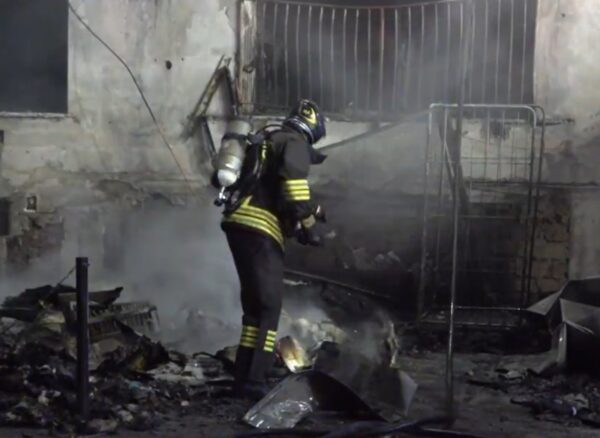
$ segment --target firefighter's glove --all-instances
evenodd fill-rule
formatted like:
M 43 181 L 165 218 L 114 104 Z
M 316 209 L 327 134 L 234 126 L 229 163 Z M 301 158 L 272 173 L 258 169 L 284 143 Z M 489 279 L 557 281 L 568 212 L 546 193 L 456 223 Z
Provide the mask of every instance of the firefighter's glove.
M 300 228 L 298 231 L 297 239 L 300 244 L 305 245 L 317 247 L 322 247 L 324 244 L 324 239 L 320 232 L 319 233 L 317 222 L 315 216 L 312 215 L 305 219 L 300 222 Z

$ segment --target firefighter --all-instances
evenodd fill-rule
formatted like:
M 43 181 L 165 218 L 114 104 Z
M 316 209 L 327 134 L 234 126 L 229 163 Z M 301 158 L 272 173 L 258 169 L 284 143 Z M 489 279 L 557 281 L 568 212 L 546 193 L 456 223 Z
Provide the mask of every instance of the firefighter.
M 264 170 L 251 191 L 243 196 L 232 211 L 225 211 L 222 223 L 234 261 L 241 285 L 241 301 L 243 312 L 241 337 L 235 363 L 234 390 L 238 396 L 256 399 L 262 398 L 268 391 L 267 374 L 272 366 L 282 301 L 284 262 L 284 238 L 294 236 L 302 245 L 322 246 L 323 238 L 319 223 L 321 208 L 313 203 L 311 192 L 307 179 L 310 165 L 322 163 L 326 157 L 313 147 L 326 133 L 324 118 L 315 103 L 309 100 L 301 100 L 292 110 L 281 126 L 269 133 L 262 145 L 261 157 L 264 161 Z

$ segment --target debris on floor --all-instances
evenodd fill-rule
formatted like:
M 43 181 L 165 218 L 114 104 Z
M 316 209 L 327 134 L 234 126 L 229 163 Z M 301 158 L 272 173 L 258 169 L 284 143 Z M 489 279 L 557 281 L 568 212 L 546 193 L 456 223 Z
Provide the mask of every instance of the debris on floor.
M 310 370 L 289 376 L 281 382 L 261 400 L 248 411 L 244 417 L 244 421 L 255 428 L 266 429 L 289 429 L 294 427 L 302 420 L 319 410 L 334 412 L 344 412 L 354 415 L 366 416 L 372 419 L 378 417 L 370 411 L 368 406 L 363 402 L 348 388 L 331 376 L 316 370 Z
M 551 377 L 538 376 L 535 372 L 524 369 L 510 369 L 500 368 L 493 371 L 476 370 L 469 373 L 468 382 L 473 385 L 482 386 L 501 391 L 509 395 L 511 403 L 529 407 L 537 419 L 572 425 L 584 425 L 596 427 L 600 427 L 600 380 L 591 376 L 582 374 L 577 375 L 557 374 Z
M 384 360 L 374 360 L 363 355 L 349 346 L 324 341 L 315 352 L 313 365 L 310 370 L 289 376 L 278 385 L 249 411 L 244 418 L 246 423 L 258 428 L 290 428 L 309 415 L 319 411 L 344 412 L 351 418 L 358 417 L 373 420 L 396 421 L 405 415 L 418 386 L 406 373 L 392 367 Z M 288 346 L 294 342 L 290 339 L 283 345 Z
M 594 277 L 581 280 L 569 280 L 560 291 L 551 295 L 530 307 L 528 311 L 545 317 L 549 328 L 553 334 L 553 347 L 548 356 L 535 370 L 541 374 L 550 374 L 567 370 L 576 370 L 589 372 L 600 376 L 600 357 L 597 353 L 600 347 L 600 277 Z
M 158 333 L 159 328 L 156 308 L 148 303 L 115 303 L 123 289 L 118 289 L 90 293 L 90 360 L 91 414 L 88 431 L 95 433 L 109 433 L 121 426 L 136 430 L 150 430 L 157 426 L 157 417 L 154 413 L 181 407 L 195 396 L 206 392 L 205 378 L 201 363 L 176 352 L 170 352 L 144 334 Z M 75 319 L 74 308 L 75 293 L 73 288 L 67 286 L 31 288 L 16 297 L 7 298 L 0 310 L 3 317 L 0 321 L 0 425 L 49 428 L 61 432 L 71 432 L 75 426 L 77 407 Z

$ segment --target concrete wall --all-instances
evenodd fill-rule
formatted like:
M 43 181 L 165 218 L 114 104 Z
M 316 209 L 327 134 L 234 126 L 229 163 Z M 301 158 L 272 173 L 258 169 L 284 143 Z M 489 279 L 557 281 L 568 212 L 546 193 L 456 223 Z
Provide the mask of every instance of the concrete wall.
M 32 220 L 67 225 L 60 210 L 139 203 L 154 191 L 167 196 L 190 197 L 189 181 L 196 191 L 204 192 L 209 171 L 204 145 L 199 137 L 186 138 L 183 134 L 187 119 L 201 95 L 221 56 L 234 56 L 236 44 L 236 0 L 172 0 L 110 1 L 76 0 L 71 3 L 83 18 L 131 67 L 186 175 L 186 182 L 170 151 L 162 140 L 127 71 L 70 13 L 69 22 L 69 114 L 57 115 L 0 114 L 0 128 L 4 133 L 4 141 L 0 149 L 0 197 L 9 197 L 13 202 L 13 235 L 21 235 L 30 229 Z M 369 130 L 369 124 L 331 124 L 325 145 Z M 39 214 L 22 214 L 27 195 L 37 195 Z M 208 113 L 218 117 L 225 113 L 223 96 L 217 94 Z M 223 124 L 215 122 L 211 124 L 215 141 L 218 145 Z
M 70 14 L 69 23 L 69 114 L 52 116 L 36 116 L 0 114 L 0 130 L 4 131 L 4 143 L 0 151 L 0 196 L 13 199 L 13 235 L 22 234 L 37 216 L 47 218 L 65 208 L 77 208 L 121 200 L 153 191 L 184 193 L 189 189 L 171 155 L 161 139 L 131 79 L 122 65 Z M 136 76 L 188 178 L 198 187 L 204 185 L 206 156 L 197 138 L 182 138 L 183 126 L 222 55 L 233 55 L 235 47 L 234 1 L 192 0 L 138 1 L 102 1 L 84 0 L 72 2 L 77 11 L 104 40 L 126 60 Z M 22 215 L 22 208 L 26 194 L 35 194 L 39 201 L 39 215 Z M 210 110 L 219 113 L 217 105 Z
M 535 80 L 535 93 L 536 103 L 540 104 L 552 115 L 558 115 L 574 119 L 578 133 L 599 129 L 600 103 L 600 47 L 597 43 L 600 32 L 600 10 L 596 0 L 538 0 L 538 25 L 536 39 Z
M 570 185 L 571 205 L 570 277 L 575 278 L 600 273 L 600 242 L 597 238 L 597 222 L 600 191 L 596 186 L 600 183 L 600 172 L 596 163 L 600 160 L 600 61 L 600 46 L 598 42 L 600 35 L 600 9 L 597 0 L 539 0 L 535 67 L 536 103 L 542 105 L 551 116 L 571 119 L 572 123 L 548 129 L 548 154 L 546 158 L 546 178 L 549 182 Z
M 166 205 L 190 203 L 190 189 L 160 137 L 127 72 L 71 15 L 69 22 L 69 114 L 55 117 L 31 117 L 0 114 L 0 130 L 4 131 L 4 142 L 0 147 L 0 196 L 13 199 L 13 234 L 0 245 L 0 257 L 12 254 L 26 263 L 50 249 L 67 261 L 80 252 L 103 258 L 105 245 L 114 245 L 114 229 L 118 229 L 129 211 L 159 196 Z M 208 164 L 201 139 L 182 137 L 184 125 L 221 56 L 234 56 L 236 27 L 236 0 L 115 0 L 109 1 L 73 0 L 73 5 L 94 30 L 130 64 L 189 180 L 202 195 L 198 205 L 210 205 L 211 192 L 206 189 Z M 373 243 L 373 251 L 397 250 L 409 266 L 418 244 L 419 200 L 422 192 L 424 124 L 410 122 L 369 136 L 358 138 L 330 151 L 330 159 L 312 175 L 318 191 L 334 205 L 354 249 Z M 596 165 L 600 149 L 594 140 L 600 133 L 600 96 L 594 95 L 600 75 L 597 41 L 599 16 L 595 0 L 540 0 L 536 53 L 536 100 L 551 114 L 575 119 L 575 124 L 562 127 L 549 137 L 548 175 L 551 182 L 592 182 L 600 180 Z M 572 248 L 580 256 L 571 258 L 571 272 L 578 272 L 574 260 L 585 260 L 586 273 L 600 262 L 593 247 L 594 194 L 589 193 L 585 201 L 575 202 Z M 330 123 L 321 148 L 368 131 L 374 127 L 368 124 Z M 39 199 L 38 213 L 23 213 L 26 196 L 34 193 Z M 219 98 L 209 112 L 215 116 L 224 113 Z M 215 141 L 219 139 L 223 124 L 213 123 Z M 30 253 L 20 255 L 18 247 L 28 246 Z M 352 201 L 359 190 L 360 203 Z M 219 234 L 214 215 L 215 236 Z M 376 234 L 365 233 L 370 226 Z M 226 251 L 225 242 L 217 243 Z
M 600 223 L 600 197 L 598 191 L 582 191 L 573 196 L 572 207 L 572 233 L 571 244 L 570 277 L 574 279 L 578 279 L 593 276 L 598 276 L 600 273 L 600 239 L 599 235 Z

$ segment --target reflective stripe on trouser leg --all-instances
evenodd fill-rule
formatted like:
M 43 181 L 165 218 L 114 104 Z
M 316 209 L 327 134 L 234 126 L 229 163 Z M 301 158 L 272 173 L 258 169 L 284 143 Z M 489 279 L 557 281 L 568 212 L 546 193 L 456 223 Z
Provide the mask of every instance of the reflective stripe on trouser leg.
M 253 350 L 253 355 L 248 375 L 249 381 L 259 382 L 263 382 L 268 378 L 269 372 L 272 368 L 275 356 L 274 354 L 276 337 L 276 330 L 273 330 L 273 326 L 270 324 L 261 326 L 258 338 L 258 344 L 255 350 Z
M 258 327 L 243 325 L 242 332 L 239 345 L 240 347 L 244 347 L 253 349 L 257 348 L 258 344 L 258 337 L 259 331 Z
M 237 350 L 235 362 L 234 373 L 235 384 L 238 386 L 247 381 L 249 376 L 251 366 L 258 347 L 258 335 L 259 331 L 256 320 L 252 320 L 251 318 L 245 317 L 243 323 L 239 346 Z
M 277 335 L 276 331 L 268 330 L 266 336 L 264 344 L 264 351 L 272 353 L 273 352 L 275 347 L 276 335 Z

